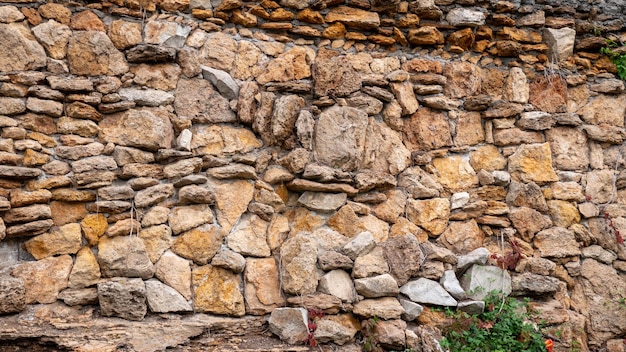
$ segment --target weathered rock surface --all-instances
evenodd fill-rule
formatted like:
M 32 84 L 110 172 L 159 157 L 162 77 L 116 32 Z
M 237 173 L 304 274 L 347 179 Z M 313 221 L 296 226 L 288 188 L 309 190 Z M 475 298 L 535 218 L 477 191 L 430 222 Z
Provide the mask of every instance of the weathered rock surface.
M 142 320 L 147 313 L 146 296 L 146 288 L 143 281 L 137 278 L 133 279 L 117 277 L 98 283 L 98 299 L 100 306 L 100 311 L 103 316 L 114 316 L 130 320 Z

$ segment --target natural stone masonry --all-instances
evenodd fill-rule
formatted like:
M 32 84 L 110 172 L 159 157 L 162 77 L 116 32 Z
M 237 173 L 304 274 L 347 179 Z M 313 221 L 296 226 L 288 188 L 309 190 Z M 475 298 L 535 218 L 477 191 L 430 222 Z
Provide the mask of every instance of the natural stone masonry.
M 198 349 L 235 350 L 232 336 L 270 332 L 288 344 L 321 343 L 335 351 L 358 351 L 363 320 L 380 319 L 374 329 L 382 346 L 396 350 L 436 351 L 442 314 L 430 308 L 445 306 L 473 313 L 485 310 L 484 297 L 492 289 L 528 299 L 540 312 L 556 351 L 623 351 L 626 324 L 623 303 L 626 292 L 626 158 L 626 92 L 615 65 L 598 50 L 610 40 L 626 42 L 626 5 L 614 0 L 593 4 L 580 0 L 524 2 L 324 0 L 239 1 L 227 0 L 44 3 L 11 0 L 0 6 L 0 201 L 0 350 L 17 340 L 78 351 Z M 521 259 L 502 270 L 496 260 L 509 254 Z

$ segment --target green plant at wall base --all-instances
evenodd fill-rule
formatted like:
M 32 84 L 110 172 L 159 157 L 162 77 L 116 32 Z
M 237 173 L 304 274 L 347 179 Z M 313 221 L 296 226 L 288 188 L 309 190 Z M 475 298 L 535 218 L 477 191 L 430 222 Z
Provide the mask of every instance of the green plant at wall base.
M 547 350 L 544 339 L 537 326 L 528 322 L 530 314 L 526 312 L 527 302 L 521 302 L 509 297 L 505 298 L 503 303 L 502 296 L 496 292 L 491 292 L 485 300 L 485 312 L 473 316 L 463 312 L 457 312 L 454 321 L 443 329 L 444 338 L 440 343 L 443 348 L 453 352 L 506 352 L 510 351 L 525 352 L 543 352 Z
M 600 51 L 603 54 L 608 56 L 615 65 L 617 69 L 617 74 L 622 80 L 626 80 L 626 53 L 617 53 L 611 50 L 619 46 L 616 42 L 611 40 L 606 40 L 607 46 L 601 48 Z

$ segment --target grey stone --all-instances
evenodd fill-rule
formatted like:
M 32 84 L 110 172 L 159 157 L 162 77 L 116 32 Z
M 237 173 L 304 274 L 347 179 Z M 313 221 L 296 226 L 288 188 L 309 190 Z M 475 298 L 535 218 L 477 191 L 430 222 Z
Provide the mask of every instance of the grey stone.
M 123 236 L 115 237 L 109 239 L 105 237 L 100 240 L 97 257 L 103 277 L 138 277 L 147 279 L 153 276 L 155 270 L 146 250 L 142 239 L 137 237 Z
M 582 256 L 586 258 L 591 258 L 596 260 L 605 264 L 611 265 L 617 258 L 616 254 L 605 249 L 598 245 L 591 245 L 593 246 L 586 247 L 582 249 Z
M 298 203 L 306 207 L 311 210 L 319 211 L 324 212 L 329 212 L 334 211 L 338 209 L 346 203 L 347 197 L 347 193 L 333 193 L 311 192 L 304 192 L 298 200 Z
M 303 308 L 278 308 L 273 310 L 268 320 L 270 331 L 276 335 L 282 340 L 290 344 L 296 344 L 304 342 L 308 336 L 308 317 L 307 310 Z
M 59 292 L 58 299 L 62 300 L 67 306 L 72 306 L 98 305 L 98 293 L 97 288 L 69 288 Z
M 551 295 L 555 293 L 559 290 L 560 280 L 554 277 L 534 274 L 526 271 L 525 273 L 514 275 L 511 282 L 513 295 L 523 296 L 532 295 Z
M 148 106 L 155 107 L 170 104 L 174 102 L 174 95 L 170 93 L 164 91 L 153 89 L 124 88 L 122 88 L 117 92 L 120 96 L 129 101 L 134 101 L 137 105 L 142 106 Z
M 479 26 L 485 24 L 485 13 L 479 11 L 473 10 L 466 8 L 459 7 L 451 10 L 447 13 L 446 19 L 450 25 L 454 26 L 473 27 Z
M 384 274 L 382 275 L 364 278 L 354 280 L 355 290 L 361 295 L 367 298 L 373 298 L 389 296 L 396 296 L 399 292 L 398 284 L 394 278 L 389 274 Z
M 496 266 L 485 266 L 474 264 L 461 278 L 461 284 L 470 298 L 476 300 L 483 300 L 491 291 L 500 291 L 507 296 L 511 293 L 511 278 L 508 272 Z
M 348 273 L 342 270 L 332 270 L 321 277 L 319 282 L 318 291 L 340 298 L 343 302 L 350 303 L 354 302 L 356 299 L 356 293 L 354 285 Z
M 173 288 L 163 283 L 156 279 L 150 279 L 145 282 L 146 296 L 148 306 L 152 312 L 158 313 L 181 312 L 189 312 L 193 310 L 191 306 L 180 293 Z
M 403 308 L 404 308 L 405 312 L 402 316 L 403 319 L 407 321 L 412 321 L 414 320 L 422 314 L 424 307 L 410 300 L 405 299 L 403 298 L 399 298 L 399 301 Z
M 366 231 L 360 233 L 349 242 L 345 244 L 342 249 L 342 253 L 349 257 L 350 259 L 354 260 L 358 257 L 365 254 L 369 253 L 375 246 L 376 248 L 376 243 L 373 235 L 370 231 Z
M 458 300 L 462 300 L 468 298 L 466 293 L 461 286 L 458 280 L 454 271 L 452 270 L 446 270 L 443 276 L 440 280 L 441 285 L 455 298 Z
M 97 284 L 98 295 L 98 299 L 100 306 L 100 313 L 104 316 L 114 316 L 129 320 L 142 320 L 147 312 L 146 297 L 146 289 L 143 281 L 137 278 L 133 279 L 118 277 L 101 282 Z
M 400 292 L 406 295 L 413 301 L 417 303 L 422 303 L 446 306 L 456 306 L 457 302 L 439 283 L 425 278 L 421 278 L 417 280 L 410 281 L 400 288 Z
M 136 207 L 140 208 L 144 208 L 158 203 L 168 198 L 174 194 L 174 189 L 173 185 L 169 184 L 160 184 L 147 188 L 136 193 L 135 198 L 135 203 Z
M 467 313 L 471 315 L 475 315 L 480 314 L 484 312 L 485 302 L 483 301 L 465 301 L 463 302 L 459 302 L 457 308 L 459 310 Z
M 239 96 L 239 85 L 227 72 L 220 70 L 201 65 L 202 73 L 203 77 L 211 82 L 224 97 L 230 100 L 235 99 Z
M 240 273 L 244 270 L 246 263 L 245 258 L 240 254 L 232 250 L 225 246 L 222 246 L 217 252 L 213 258 L 210 264 L 216 266 L 228 269 L 236 273 Z
M 0 277 L 0 315 L 5 314 L 18 313 L 25 309 L 26 305 L 26 289 L 24 283 L 20 279 L 9 276 Z

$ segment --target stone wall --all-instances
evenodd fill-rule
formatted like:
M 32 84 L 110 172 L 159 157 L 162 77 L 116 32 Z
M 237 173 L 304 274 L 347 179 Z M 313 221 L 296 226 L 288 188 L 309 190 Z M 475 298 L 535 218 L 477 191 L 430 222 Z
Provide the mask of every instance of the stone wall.
M 485 292 L 496 288 L 530 299 L 547 324 L 543 333 L 555 340 L 555 349 L 624 351 L 626 332 L 626 250 L 622 237 L 626 230 L 626 94 L 612 62 L 598 52 L 608 39 L 626 41 L 622 2 L 610 1 L 591 8 L 587 2 L 438 0 L 403 1 L 355 0 L 304 0 L 258 1 L 180 0 L 43 3 L 27 0 L 3 0 L 0 9 L 0 315 L 0 340 L 38 337 L 72 350 L 109 351 L 123 345 L 138 351 L 160 350 L 206 332 L 214 316 L 231 316 L 243 335 L 256 316 L 271 316 L 269 329 L 291 345 L 310 339 L 357 349 L 361 319 L 379 317 L 378 334 L 385 348 L 433 351 L 440 305 L 480 311 Z M 127 326 L 127 335 L 91 335 L 86 326 Z M 82 331 L 74 336 L 59 332 L 67 323 Z

